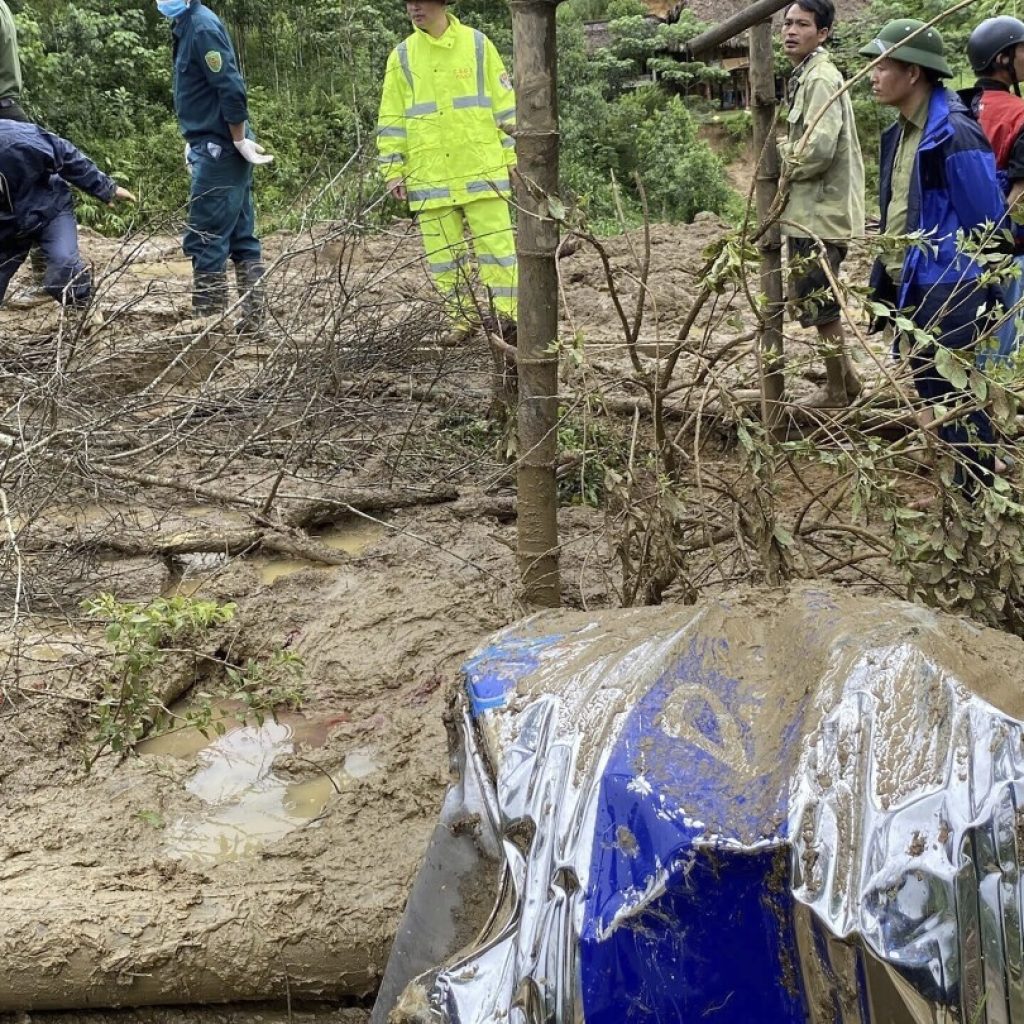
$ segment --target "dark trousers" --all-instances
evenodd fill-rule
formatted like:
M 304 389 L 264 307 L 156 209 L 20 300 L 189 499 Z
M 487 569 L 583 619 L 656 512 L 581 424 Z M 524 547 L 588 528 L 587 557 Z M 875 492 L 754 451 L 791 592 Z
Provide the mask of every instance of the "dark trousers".
M 11 98 L 0 99 L 0 118 L 29 124 L 30 119 L 18 101 Z M 33 276 L 36 280 L 41 282 L 45 275 L 45 263 L 41 250 L 37 247 L 31 250 L 30 257 Z
M 224 271 L 229 257 L 236 263 L 253 263 L 262 260 L 261 244 L 255 233 L 255 213 L 252 189 L 252 166 L 231 147 L 219 147 L 219 153 L 211 150 L 211 143 L 192 146 L 189 160 L 192 171 L 188 223 L 183 242 L 183 250 L 191 258 L 195 274 L 216 274 Z
M 939 437 L 953 448 L 960 460 L 956 468 L 955 482 L 970 496 L 974 493 L 979 482 L 990 486 L 992 481 L 994 432 L 991 420 L 986 410 L 981 407 L 960 418 L 946 423 L 938 428 Z M 910 355 L 916 388 L 922 399 L 930 406 L 941 405 L 949 408 L 959 404 L 974 402 L 974 395 L 959 389 L 937 372 L 934 362 L 934 348 Z
M 85 305 L 91 296 L 91 275 L 81 258 L 78 245 L 77 225 L 73 212 L 67 211 L 60 214 L 33 234 L 0 242 L 0 302 L 2 302 L 10 282 L 33 248 L 41 250 L 45 262 L 44 289 L 56 301 L 70 305 Z

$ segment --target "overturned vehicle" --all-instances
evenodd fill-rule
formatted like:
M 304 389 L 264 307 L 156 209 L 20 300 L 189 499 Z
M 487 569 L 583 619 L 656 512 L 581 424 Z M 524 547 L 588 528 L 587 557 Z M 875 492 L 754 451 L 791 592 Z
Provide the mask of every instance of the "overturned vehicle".
M 899 601 L 859 598 L 834 588 L 806 585 L 783 591 L 734 593 L 700 605 L 597 613 L 544 612 L 500 633 L 470 659 L 452 717 L 453 778 L 438 826 L 408 904 L 374 1012 L 374 1023 L 727 1022 L 731 1024 L 959 1022 L 1024 1022 L 1024 978 L 1019 867 L 1024 854 L 1023 643 L 1011 637 Z

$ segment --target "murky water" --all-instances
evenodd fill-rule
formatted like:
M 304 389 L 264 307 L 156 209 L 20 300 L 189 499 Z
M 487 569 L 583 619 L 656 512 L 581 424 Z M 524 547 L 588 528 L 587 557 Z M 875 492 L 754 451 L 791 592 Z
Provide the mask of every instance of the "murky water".
M 318 721 L 292 714 L 278 721 L 265 721 L 261 726 L 243 725 L 225 716 L 226 734 L 210 740 L 191 727 L 146 741 L 138 747 L 141 755 L 161 754 L 197 758 L 198 768 L 185 785 L 186 790 L 207 805 L 206 810 L 171 821 L 165 830 L 164 849 L 170 857 L 207 865 L 244 858 L 301 827 L 314 827 L 333 794 L 380 770 L 372 749 L 362 748 L 349 752 L 341 772 L 294 782 L 273 771 L 276 758 L 296 753 L 296 748 L 323 744 L 330 729 L 344 719 L 339 716 Z M 217 709 L 227 715 L 234 707 L 226 702 Z
M 333 524 L 322 532 L 313 534 L 316 540 L 329 548 L 358 556 L 387 533 L 387 527 L 379 522 L 356 518 Z M 172 579 L 163 589 L 163 596 L 200 597 L 210 575 L 228 560 L 224 555 L 190 555 L 185 559 L 186 569 L 183 577 Z M 252 556 L 244 560 L 256 568 L 263 584 L 269 585 L 280 579 L 308 569 L 327 568 L 319 563 L 301 559 L 259 556 Z M 181 514 L 188 519 L 199 520 L 210 513 L 209 509 L 198 507 L 184 510 Z M 244 517 L 239 515 L 237 525 L 244 521 Z
M 383 524 L 360 518 L 335 524 L 322 533 L 316 535 L 316 540 L 331 549 L 345 552 L 354 556 L 360 554 L 385 534 L 388 530 Z M 269 585 L 279 579 L 312 567 L 317 564 L 303 559 L 256 558 L 251 561 L 259 566 L 262 583 Z
M 137 277 L 159 279 L 165 279 L 169 277 L 177 277 L 190 278 L 192 274 L 192 263 L 187 260 L 170 260 L 154 263 L 133 263 L 129 268 L 130 272 Z

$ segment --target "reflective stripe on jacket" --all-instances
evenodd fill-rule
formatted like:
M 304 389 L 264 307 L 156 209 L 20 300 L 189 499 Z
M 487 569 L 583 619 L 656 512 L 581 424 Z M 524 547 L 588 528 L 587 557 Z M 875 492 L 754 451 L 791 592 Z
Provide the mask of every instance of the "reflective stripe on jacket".
M 412 210 L 465 203 L 510 191 L 508 168 L 516 162 L 514 139 L 502 129 L 515 126 L 515 97 L 511 80 L 495 47 L 480 31 L 464 26 L 449 13 L 449 28 L 439 40 L 418 29 L 391 52 L 388 60 L 378 120 L 377 142 L 381 175 L 388 181 L 403 178 Z
M 790 185 L 783 219 L 790 222 L 782 227 L 790 237 L 814 237 L 834 241 L 845 241 L 864 234 L 864 166 L 849 92 L 829 103 L 845 82 L 826 51 L 819 50 L 809 56 L 803 66 L 793 72 L 796 83 L 787 117 L 789 126 L 788 140 L 780 144 L 780 153 Z M 814 122 L 814 128 L 801 146 L 800 141 L 806 130 Z
M 983 271 L 977 262 L 959 250 L 963 243 L 958 234 L 967 236 L 987 223 L 1001 224 L 1007 211 L 997 176 L 994 156 L 981 129 L 955 94 L 939 87 L 931 93 L 927 123 L 914 161 L 907 207 L 907 232 L 921 231 L 927 233 L 927 247 L 908 247 L 898 290 L 880 260 L 875 263 L 871 276 L 872 297 L 900 308 L 914 306 L 913 321 L 923 327 L 938 318 L 944 343 L 952 348 L 972 338 L 985 310 L 998 296 L 998 288 L 974 284 Z M 880 205 L 883 230 L 892 192 L 892 172 L 901 128 L 897 122 L 882 134 L 880 154 Z
M 0 119 L 0 244 L 14 237 L 31 235 L 60 214 L 73 209 L 73 200 L 67 182 L 108 203 L 116 192 L 117 185 L 71 143 L 33 124 Z

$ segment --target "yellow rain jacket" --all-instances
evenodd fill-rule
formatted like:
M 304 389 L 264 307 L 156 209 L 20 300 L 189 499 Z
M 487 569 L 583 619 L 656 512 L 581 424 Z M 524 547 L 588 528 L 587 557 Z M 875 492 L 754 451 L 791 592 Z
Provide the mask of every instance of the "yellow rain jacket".
M 411 210 L 462 205 L 478 199 L 510 195 L 508 168 L 516 163 L 514 139 L 501 128 L 515 125 L 515 98 L 512 83 L 495 46 L 480 31 L 464 26 L 449 12 L 449 28 L 439 40 L 418 29 L 391 52 L 388 59 L 378 121 L 377 140 L 380 170 L 387 182 L 402 177 L 407 189 Z

